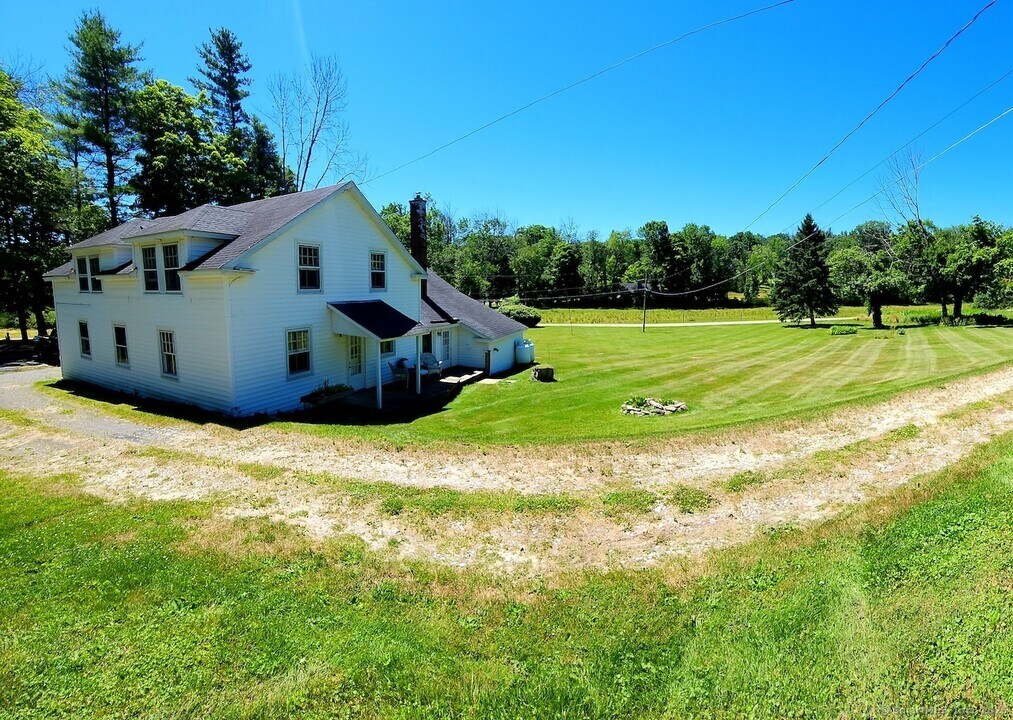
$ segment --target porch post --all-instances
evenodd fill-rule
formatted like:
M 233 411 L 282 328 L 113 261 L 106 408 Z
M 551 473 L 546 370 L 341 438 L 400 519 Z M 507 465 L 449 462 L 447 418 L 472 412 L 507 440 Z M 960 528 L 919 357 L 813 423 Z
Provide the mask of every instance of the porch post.
M 416 376 L 415 391 L 417 395 L 421 395 L 421 369 L 420 365 L 421 359 L 421 335 L 415 335 L 416 353 L 415 362 Z
M 376 405 L 377 409 L 382 409 L 382 375 L 381 354 L 380 349 L 381 341 L 377 340 L 375 345 L 376 353 Z

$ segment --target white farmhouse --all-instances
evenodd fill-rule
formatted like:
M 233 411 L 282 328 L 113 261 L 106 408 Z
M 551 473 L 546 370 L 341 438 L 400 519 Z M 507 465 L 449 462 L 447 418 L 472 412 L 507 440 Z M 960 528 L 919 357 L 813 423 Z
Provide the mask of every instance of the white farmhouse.
M 446 364 L 482 369 L 491 375 L 511 369 L 525 327 L 458 291 L 426 268 L 425 201 L 418 197 L 411 203 L 412 250 L 404 248 L 352 181 L 336 186 L 225 207 L 206 205 L 172 217 L 133 220 L 70 247 L 72 260 L 45 275 L 53 285 L 63 377 L 145 396 L 181 402 L 236 415 L 292 410 L 300 406 L 300 398 L 324 384 L 346 384 L 356 389 L 376 387 L 376 405 L 382 405 L 382 385 L 391 381 L 391 364 L 404 357 L 415 367 L 422 352 L 431 352 Z M 416 373 L 416 392 L 422 377 Z

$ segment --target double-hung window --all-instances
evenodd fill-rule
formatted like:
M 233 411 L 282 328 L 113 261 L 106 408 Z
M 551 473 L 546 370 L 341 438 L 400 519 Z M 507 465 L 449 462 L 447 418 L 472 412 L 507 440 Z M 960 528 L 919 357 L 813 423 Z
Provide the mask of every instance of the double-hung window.
M 162 374 L 171 377 L 177 377 L 177 367 L 174 334 L 172 331 L 159 331 L 159 340 Z
M 174 243 L 168 244 L 162 246 L 163 256 L 163 266 L 166 292 L 180 292 L 181 288 L 179 272 L 179 245 Z
M 147 292 L 159 292 L 160 288 L 157 261 L 156 248 L 152 246 L 141 248 L 144 289 Z
M 80 292 L 91 292 L 95 293 L 102 292 L 102 284 L 101 280 L 98 276 L 100 272 L 99 258 L 96 256 L 91 257 L 81 257 L 77 258 L 77 270 Z
M 308 329 L 287 330 L 287 350 L 288 374 L 292 376 L 308 372 L 311 368 L 310 357 L 310 334 Z
M 298 289 L 302 291 L 315 291 L 321 289 L 320 261 L 320 247 L 309 245 L 298 245 Z
M 89 330 L 88 323 L 83 321 L 78 321 L 79 328 L 80 350 L 82 357 L 91 357 L 91 351 Z
M 370 252 L 370 288 L 374 290 L 381 290 L 386 289 L 386 254 L 382 252 Z
M 115 357 L 117 365 L 129 366 L 129 356 L 128 352 L 126 330 L 125 326 L 119 325 L 113 325 L 114 335 L 114 341 Z

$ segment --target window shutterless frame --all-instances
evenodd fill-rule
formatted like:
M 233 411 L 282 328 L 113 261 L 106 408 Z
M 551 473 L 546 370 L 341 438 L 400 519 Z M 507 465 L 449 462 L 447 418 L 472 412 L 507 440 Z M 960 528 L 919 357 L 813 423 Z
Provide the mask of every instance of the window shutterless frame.
M 297 289 L 302 292 L 317 292 L 321 290 L 321 265 L 320 258 L 321 252 L 319 246 L 306 244 L 297 244 Z
M 100 264 L 98 255 L 88 258 L 89 268 L 89 273 L 91 281 L 91 292 L 96 293 L 102 292 L 102 281 L 98 276 L 100 273 Z
M 116 364 L 125 367 L 129 367 L 129 355 L 127 343 L 127 335 L 125 325 L 113 325 L 114 349 Z
M 176 353 L 175 336 L 174 331 L 166 330 L 158 330 L 159 351 L 162 375 L 173 378 L 178 378 L 178 370 Z
M 393 355 L 396 350 L 396 345 L 394 340 L 385 340 L 380 342 L 380 350 L 381 356 L 386 356 Z
M 180 262 L 179 261 L 179 246 L 176 242 L 162 246 L 165 291 L 169 293 L 177 293 L 181 292 L 181 285 L 179 273 Z
M 370 251 L 370 290 L 385 290 L 387 286 L 386 281 L 386 253 L 381 251 Z
M 312 369 L 311 354 L 310 329 L 306 328 L 286 329 L 287 376 L 292 377 L 310 373 Z
M 90 257 L 78 257 L 76 263 L 79 286 L 79 292 L 85 292 L 98 293 L 102 292 L 102 281 L 98 276 L 100 272 L 99 256 L 92 256 Z
M 144 289 L 145 292 L 160 292 L 160 285 L 157 264 L 157 251 L 155 246 L 141 247 L 141 253 L 143 277 Z
M 88 268 L 88 261 L 86 257 L 79 257 L 76 262 L 77 264 L 77 272 L 80 292 L 90 292 L 90 286 Z
M 80 348 L 80 353 L 82 357 L 91 358 L 92 354 L 91 355 L 90 337 L 88 323 L 85 321 L 78 321 Z

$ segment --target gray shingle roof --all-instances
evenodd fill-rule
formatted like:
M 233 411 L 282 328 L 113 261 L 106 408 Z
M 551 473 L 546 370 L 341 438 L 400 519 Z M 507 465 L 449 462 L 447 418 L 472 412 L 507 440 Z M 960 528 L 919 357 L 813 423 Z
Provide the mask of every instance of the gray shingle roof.
M 169 232 L 204 232 L 236 236 L 244 232 L 251 219 L 249 212 L 227 207 L 221 207 L 210 205 L 204 205 L 175 216 L 140 221 L 131 233 L 124 235 L 124 240 Z
M 220 269 L 320 202 L 346 189 L 352 182 L 349 181 L 335 186 L 248 202 L 228 207 L 204 205 L 177 215 L 153 219 L 134 219 L 74 245 L 72 249 L 114 244 L 128 244 L 131 239 L 170 232 L 205 232 L 231 236 L 232 238 L 200 259 L 200 263 L 192 263 L 187 269 Z M 70 274 L 61 266 L 46 275 Z
M 212 254 L 193 269 L 219 269 L 234 260 L 282 227 L 322 201 L 346 189 L 352 183 L 348 181 L 339 185 L 265 199 L 232 206 L 228 209 L 242 211 L 250 216 L 249 222 L 241 234 L 233 240 L 222 245 L 216 253 Z
M 74 271 L 74 265 L 73 261 L 69 261 L 47 272 L 43 276 L 44 278 L 53 277 L 64 277 L 72 275 Z
M 466 325 L 484 339 L 491 340 L 526 330 L 526 326 L 506 316 L 459 291 L 429 269 L 428 274 L 428 295 L 430 300 L 444 315 L 449 316 Z M 424 303 L 423 315 L 425 319 L 426 312 Z
M 103 232 L 97 235 L 72 245 L 70 249 L 75 249 L 114 244 L 126 244 L 122 240 L 136 230 L 143 220 L 136 218 L 127 222 Z
M 363 301 L 332 302 L 328 305 L 347 317 L 359 326 L 365 329 L 381 340 L 427 333 L 429 329 L 381 300 Z

